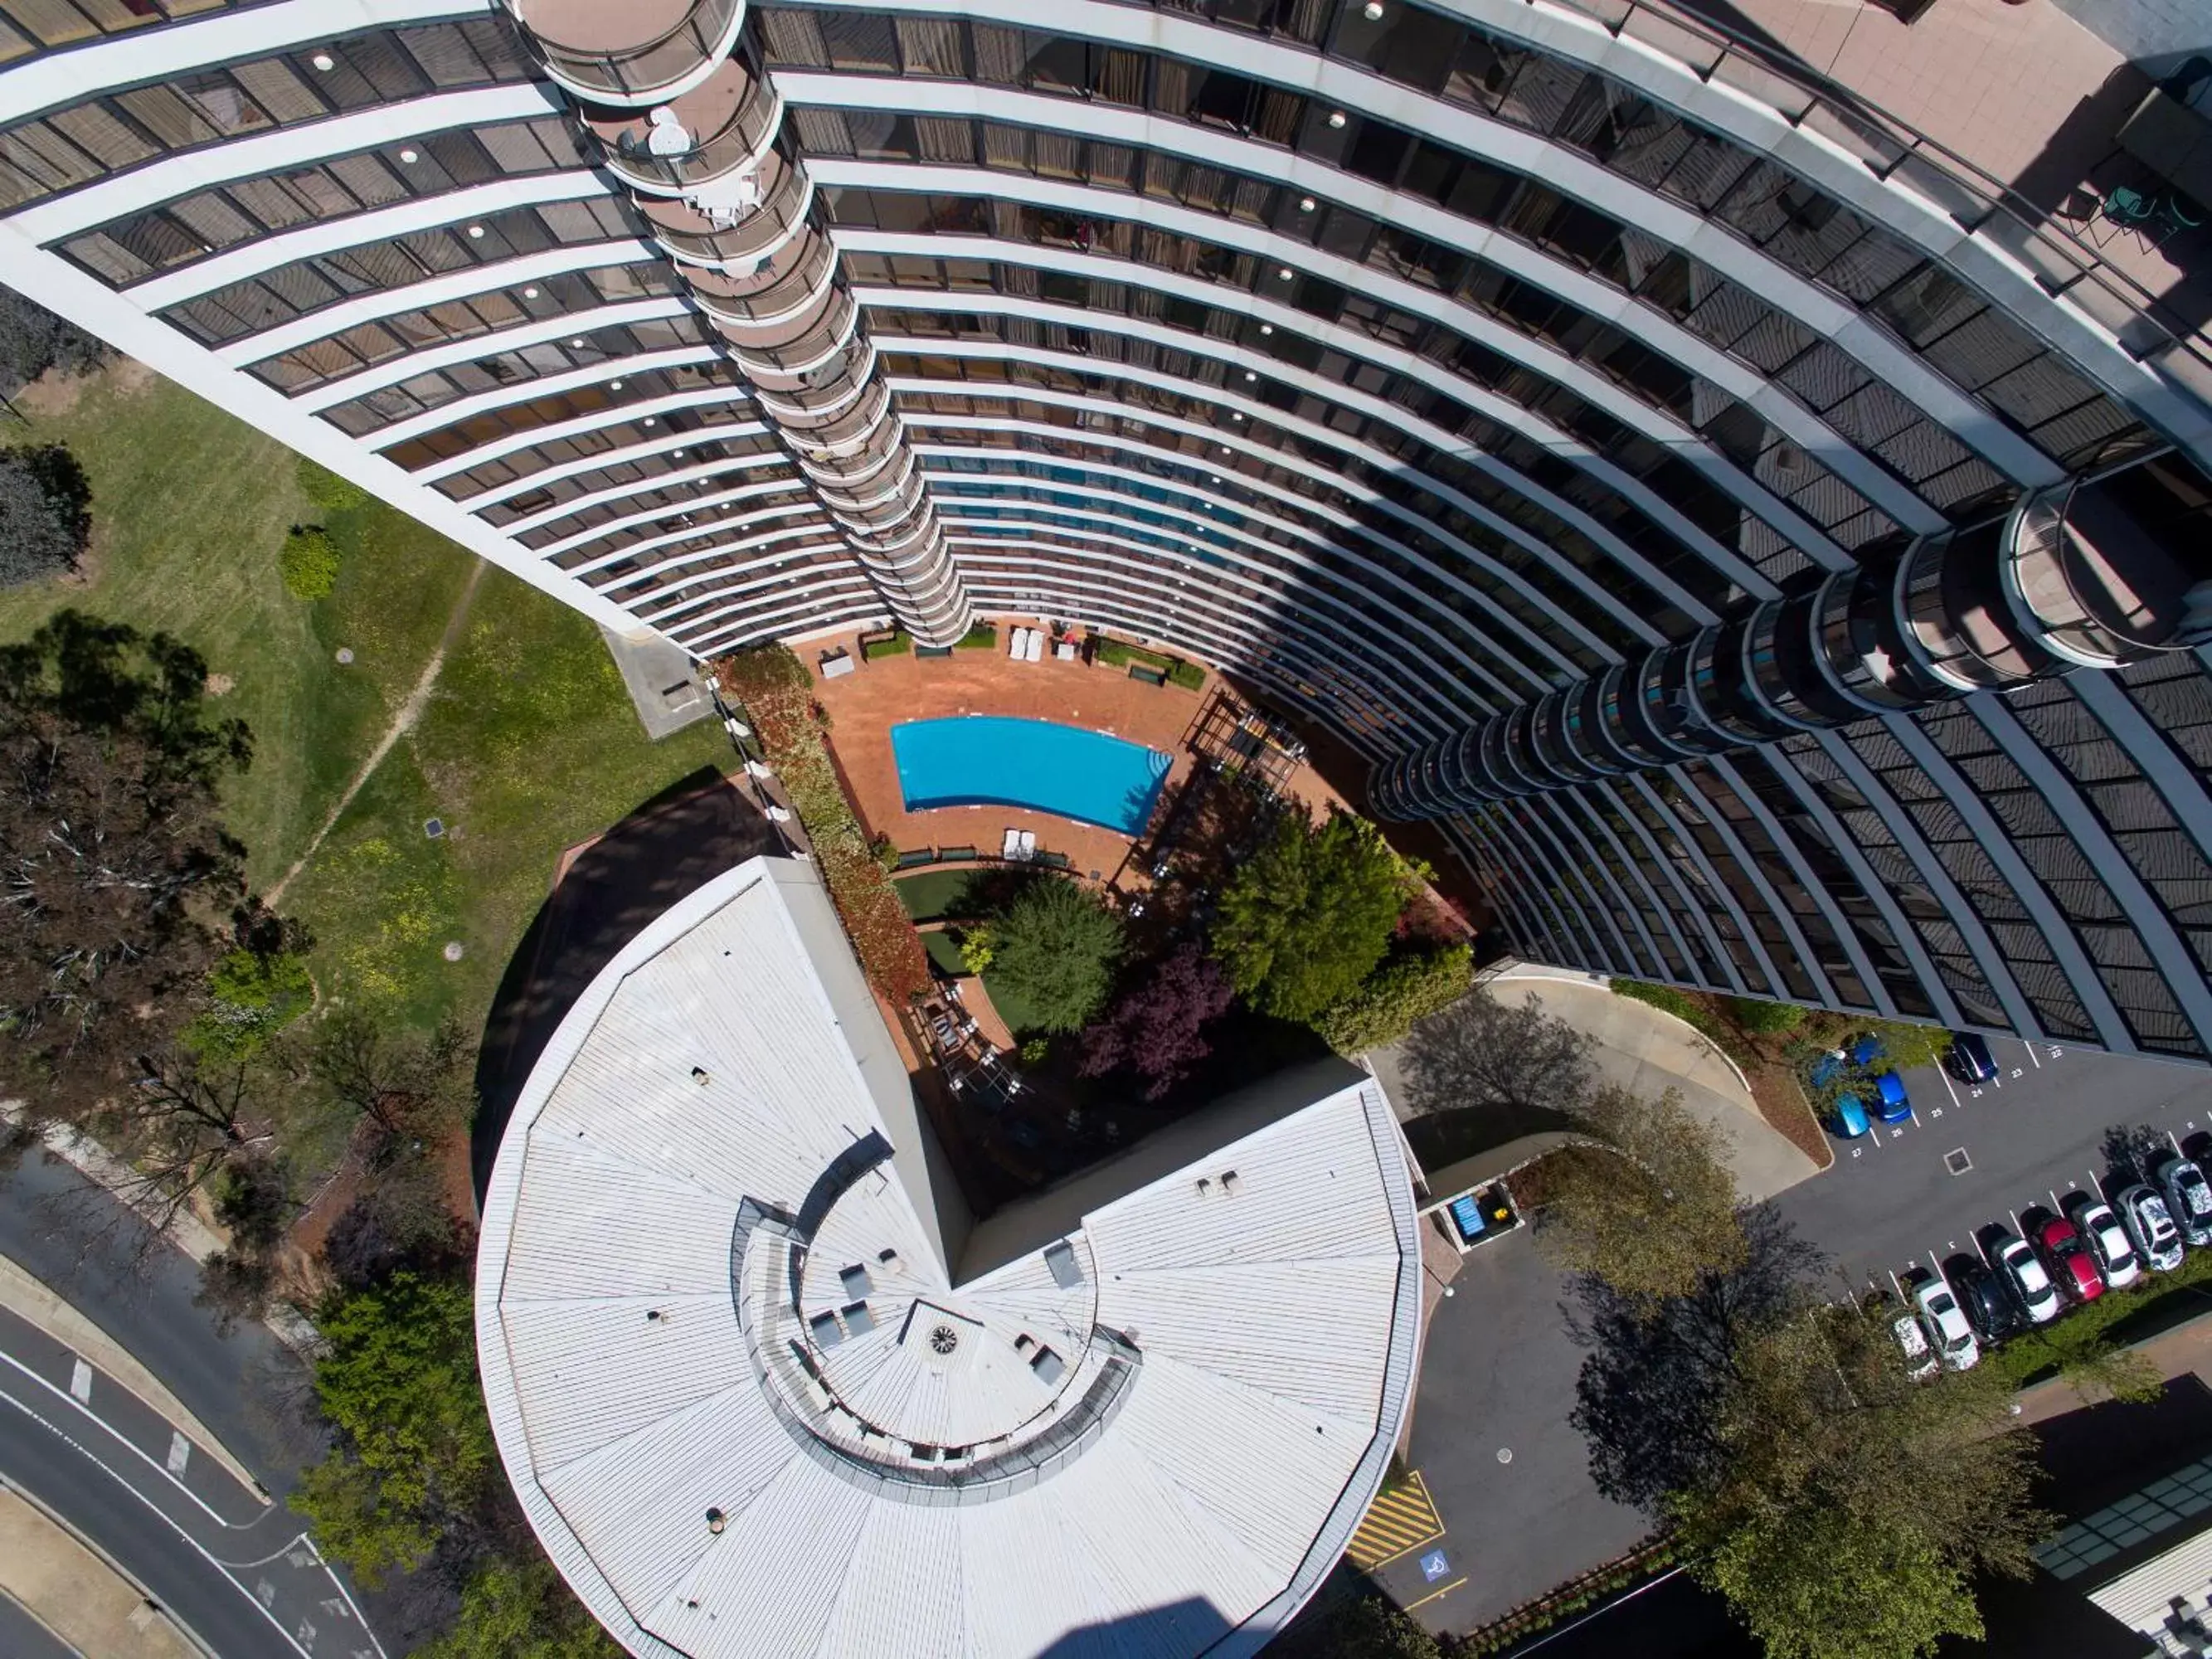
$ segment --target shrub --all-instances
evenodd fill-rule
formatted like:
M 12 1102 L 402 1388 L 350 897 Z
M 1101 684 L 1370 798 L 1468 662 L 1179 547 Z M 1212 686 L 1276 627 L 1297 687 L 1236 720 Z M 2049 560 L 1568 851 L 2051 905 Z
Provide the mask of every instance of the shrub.
M 986 924 L 969 927 L 963 933 L 959 946 L 961 963 L 970 975 L 980 977 L 992 966 L 995 953 L 995 941 L 991 928 Z
M 805 830 L 817 868 L 848 931 L 864 970 L 878 992 L 896 1006 L 927 994 L 932 984 L 927 953 L 887 872 L 878 860 L 844 793 L 823 738 L 823 725 L 811 696 L 811 678 L 804 664 L 785 647 L 770 644 L 723 659 L 715 667 L 726 696 L 744 708 Z
M 873 660 L 908 653 L 912 647 L 912 638 L 901 629 L 887 638 L 870 641 L 861 647 L 863 660 Z
M 294 597 L 308 602 L 327 598 L 334 590 L 340 567 L 339 555 L 325 530 L 319 526 L 295 526 L 289 533 L 280 557 L 280 569 L 285 587 Z
M 339 514 L 362 504 L 369 499 L 367 492 L 356 483 L 302 457 L 298 463 L 298 479 L 302 491 L 311 502 L 329 514 Z
M 1134 663 L 1143 665 L 1170 674 L 1177 664 L 1174 659 L 1126 642 L 1099 635 L 1095 643 L 1093 652 L 1094 661 L 1109 665 L 1121 666 Z
M 88 543 L 90 487 L 81 466 L 65 446 L 50 445 L 0 450 L 0 588 L 61 574 L 73 568 Z
M 993 623 L 980 622 L 972 626 L 955 644 L 955 649 L 994 648 L 998 638 L 996 628 Z
M 270 1037 L 303 1013 L 312 1003 L 315 988 L 302 956 L 286 949 L 265 954 L 239 947 L 222 958 L 208 975 L 214 1006 L 194 1019 L 180 1035 L 180 1042 L 204 1059 L 242 1060 L 260 1049 Z
M 57 368 L 65 374 L 86 374 L 100 367 L 112 354 L 106 344 L 21 294 L 0 286 L 0 397 L 9 397 L 47 371 Z
M 1168 677 L 1170 683 L 1178 686 L 1195 690 L 1202 688 L 1206 681 L 1206 671 L 1198 665 L 1184 660 L 1176 660 L 1168 672 Z
M 1804 1023 L 1808 1011 L 1797 1005 L 1757 999 L 1729 996 L 1724 1001 L 1729 1014 L 1745 1031 L 1759 1036 L 1781 1036 L 1794 1030 Z
M 1042 1064 L 1049 1054 L 1050 1039 L 1045 1036 L 1036 1036 L 1023 1042 L 1018 1049 L 1018 1057 L 1023 1064 L 1034 1066 Z
M 1348 1055 L 1397 1041 L 1420 1020 L 1441 1011 L 1467 992 L 1473 980 L 1472 948 L 1463 944 L 1387 960 L 1349 997 L 1323 1012 L 1314 1022 L 1316 1030 L 1339 1053 Z

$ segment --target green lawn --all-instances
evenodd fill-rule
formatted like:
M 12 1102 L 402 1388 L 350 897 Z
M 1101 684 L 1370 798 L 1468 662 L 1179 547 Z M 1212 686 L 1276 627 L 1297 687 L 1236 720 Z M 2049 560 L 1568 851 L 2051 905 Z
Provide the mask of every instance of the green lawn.
M 264 890 L 301 854 L 431 658 L 477 562 L 470 553 L 375 501 L 330 518 L 344 562 L 335 592 L 311 605 L 288 595 L 277 574 L 277 555 L 289 526 L 324 517 L 301 495 L 291 453 L 197 398 L 132 366 L 89 381 L 70 407 L 38 414 L 1 441 L 66 441 L 92 477 L 95 529 L 87 578 L 0 592 L 0 639 L 20 639 L 62 605 L 179 635 L 203 653 L 227 708 L 247 720 L 256 741 L 254 765 L 226 790 L 226 817 L 249 849 L 252 881 Z M 657 744 L 647 741 L 598 632 L 586 619 L 515 578 L 485 570 L 420 724 L 385 757 L 279 907 L 308 924 L 318 941 L 309 961 L 321 996 L 373 1006 L 417 1026 L 452 1015 L 478 1027 L 507 959 L 547 891 L 558 856 L 702 764 L 727 767 L 728 740 L 708 721 Z M 435 815 L 453 827 L 441 841 L 426 839 L 422 822 Z M 465 947 L 459 964 L 441 954 L 451 939 Z
M 970 869 L 933 870 L 894 879 L 896 891 L 909 916 L 918 921 L 967 917 L 966 895 L 976 872 Z
M 983 985 L 994 1007 L 1007 1027 L 1018 1038 L 1040 1033 L 1036 1014 L 1028 1001 L 1009 986 L 1001 975 L 994 975 L 988 971 L 982 976 Z
M 925 950 L 933 963 L 941 970 L 956 976 L 966 975 L 967 971 L 958 947 L 950 932 L 940 930 L 921 934 Z

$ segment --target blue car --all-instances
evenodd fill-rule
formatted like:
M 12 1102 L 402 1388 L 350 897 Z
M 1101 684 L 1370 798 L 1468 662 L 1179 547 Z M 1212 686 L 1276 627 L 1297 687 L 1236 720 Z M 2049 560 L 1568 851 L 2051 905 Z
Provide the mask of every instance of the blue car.
M 1893 1124 L 1909 1120 L 1912 1115 L 1911 1103 L 1900 1078 L 1894 1072 L 1885 1072 L 1874 1079 L 1877 1096 L 1877 1109 L 1881 1122 Z
M 1856 1095 L 1845 1094 L 1838 1097 L 1834 1103 L 1833 1114 L 1826 1127 L 1838 1137 L 1847 1139 L 1867 1134 L 1870 1126 L 1864 1107 Z
M 1812 1063 L 1809 1073 L 1809 1080 L 1815 1088 L 1823 1088 L 1836 1079 L 1842 1069 L 1843 1060 L 1840 1054 L 1825 1053 L 1817 1056 Z
M 1869 1067 L 1884 1057 L 1886 1050 L 1881 1040 L 1875 1035 L 1867 1034 L 1857 1039 L 1849 1050 L 1849 1057 L 1852 1064 L 1863 1068 Z

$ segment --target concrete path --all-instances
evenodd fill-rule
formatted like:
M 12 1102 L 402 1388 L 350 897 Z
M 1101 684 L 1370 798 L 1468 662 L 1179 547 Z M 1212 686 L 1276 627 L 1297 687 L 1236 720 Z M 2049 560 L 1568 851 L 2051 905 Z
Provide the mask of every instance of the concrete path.
M 1598 981 L 1516 968 L 1488 981 L 1487 989 L 1500 1000 L 1539 996 L 1545 1011 L 1591 1037 L 1596 1046 L 1592 1057 L 1601 1080 L 1650 1097 L 1674 1087 L 1689 1110 L 1717 1129 L 1740 1194 L 1747 1201 L 1761 1201 L 1820 1172 L 1814 1160 L 1764 1121 L 1741 1073 L 1729 1059 L 1687 1023 L 1644 1003 L 1617 995 Z
M 658 634 L 645 630 L 621 634 L 603 626 L 599 629 L 648 738 L 656 741 L 713 714 L 713 705 L 698 670 L 688 653 Z
M 194 1659 L 203 1653 L 127 1579 L 33 1504 L 12 1492 L 0 1490 L 0 1651 L 25 1659 Z

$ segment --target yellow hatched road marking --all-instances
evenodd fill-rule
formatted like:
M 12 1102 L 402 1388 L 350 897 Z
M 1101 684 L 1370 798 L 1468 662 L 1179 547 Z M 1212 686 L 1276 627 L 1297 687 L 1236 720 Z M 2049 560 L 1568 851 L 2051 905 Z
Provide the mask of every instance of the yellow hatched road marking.
M 1419 1472 L 1414 1471 L 1402 1486 L 1378 1496 L 1358 1528 L 1346 1551 L 1348 1559 L 1362 1571 L 1371 1570 L 1442 1535 L 1444 1527 Z

